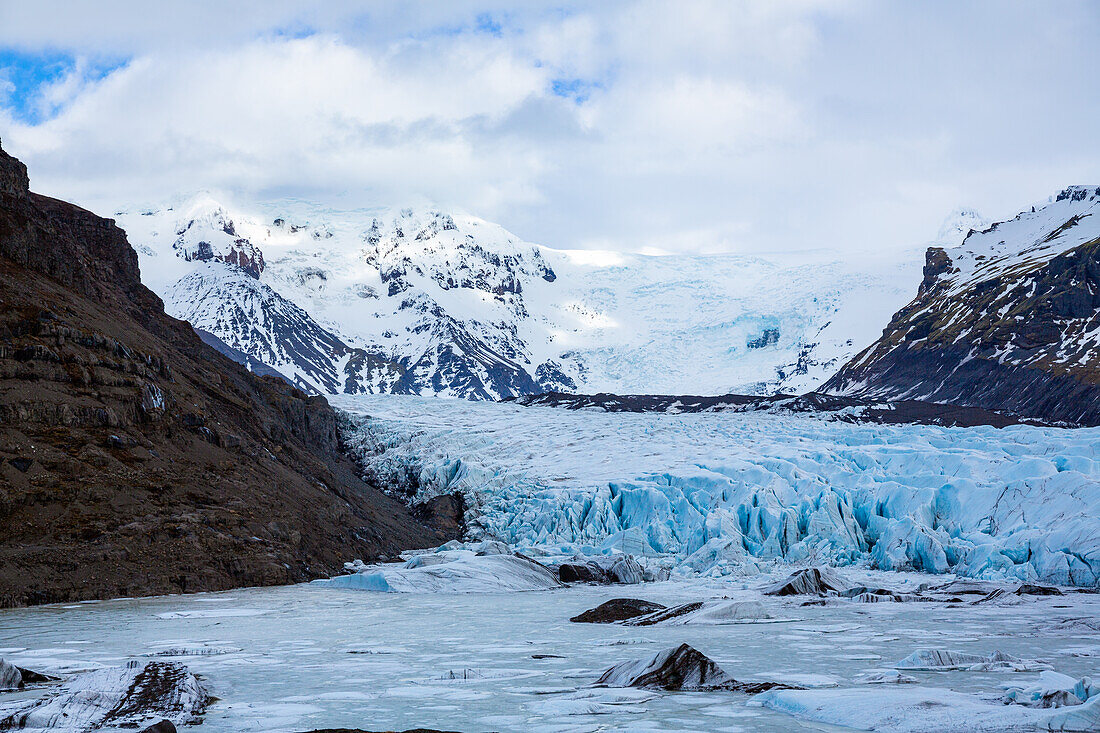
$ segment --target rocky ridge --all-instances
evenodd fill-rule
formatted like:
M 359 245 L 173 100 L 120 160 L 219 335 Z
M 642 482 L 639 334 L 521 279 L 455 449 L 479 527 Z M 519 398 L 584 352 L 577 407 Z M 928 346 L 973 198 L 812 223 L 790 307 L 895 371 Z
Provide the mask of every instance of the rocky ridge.
M 971 230 L 960 247 L 949 249 L 934 247 L 927 251 L 924 276 L 915 298 L 893 316 L 880 338 L 843 367 L 822 389 L 827 393 L 867 399 L 920 400 L 1007 411 L 1024 416 L 1073 425 L 1100 425 L 1100 187 L 1073 186 L 1060 192 L 1046 204 L 980 231 Z
M 141 284 L 137 255 L 115 223 L 67 203 L 30 192 L 25 166 L 0 150 L 0 562 L 0 606 L 296 582 L 336 572 L 348 555 L 370 556 L 439 543 L 441 536 L 416 522 L 405 507 L 362 484 L 341 451 L 334 412 L 323 398 L 310 397 L 274 377 L 257 377 L 203 343 L 189 325 L 165 315 L 160 299 Z

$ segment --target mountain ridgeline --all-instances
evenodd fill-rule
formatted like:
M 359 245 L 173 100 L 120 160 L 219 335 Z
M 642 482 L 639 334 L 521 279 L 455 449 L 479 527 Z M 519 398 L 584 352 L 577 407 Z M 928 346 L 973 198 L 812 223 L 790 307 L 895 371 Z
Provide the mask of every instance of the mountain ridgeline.
M 202 194 L 181 204 L 120 213 L 137 244 L 144 281 L 164 298 L 168 312 L 193 324 L 210 344 L 255 371 L 280 374 L 306 392 L 422 394 L 490 400 L 546 393 L 766 395 L 821 392 L 867 400 L 948 403 L 1072 425 L 1100 422 L 1096 396 L 1100 290 L 1097 277 L 1098 189 L 1073 186 L 1012 220 L 991 225 L 972 210 L 951 215 L 927 255 L 922 282 L 917 258 L 906 254 L 849 264 L 795 257 L 794 264 L 735 255 L 650 257 L 617 253 L 554 250 L 522 241 L 496 224 L 428 209 L 333 211 L 291 202 L 274 202 L 269 216 L 241 214 Z
M 262 363 L 309 392 L 428 394 L 484 400 L 555 391 L 766 393 L 812 389 L 874 337 L 890 313 L 903 304 L 907 293 L 890 262 L 882 274 L 833 261 L 810 263 L 797 256 L 784 262 L 734 255 L 665 257 L 551 249 L 523 241 L 499 226 L 474 217 L 425 209 L 333 211 L 286 200 L 267 205 L 266 214 L 246 213 L 201 194 L 178 204 L 119 213 L 140 255 L 144 282 L 164 298 L 168 312 L 219 339 L 233 354 Z

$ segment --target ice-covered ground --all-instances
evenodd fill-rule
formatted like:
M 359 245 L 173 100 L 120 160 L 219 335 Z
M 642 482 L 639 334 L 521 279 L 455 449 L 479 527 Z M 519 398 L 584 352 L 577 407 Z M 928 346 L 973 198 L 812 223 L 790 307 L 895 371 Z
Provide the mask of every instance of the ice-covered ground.
M 353 416 L 348 442 L 380 486 L 402 486 L 420 499 L 460 490 L 466 497 L 473 534 L 504 541 L 529 554 L 597 554 L 622 550 L 673 567 L 674 572 L 715 576 L 748 572 L 773 561 L 826 563 L 1090 586 L 1100 584 L 1100 429 L 1073 430 L 1020 426 L 1001 429 L 846 423 L 814 416 L 757 413 L 633 414 L 383 395 L 333 397 L 333 403 Z
M 1019 598 L 1011 604 L 837 603 L 822 607 L 801 605 L 807 597 L 772 598 L 759 591 L 780 576 L 745 579 L 682 579 L 638 586 L 581 586 L 535 592 L 448 594 L 388 594 L 310 585 L 0 611 L 0 655 L 19 666 L 62 675 L 133 660 L 180 662 L 196 673 L 213 699 L 198 732 L 303 731 L 332 726 L 398 731 L 419 726 L 465 731 L 557 731 L 630 730 L 801 731 L 808 724 L 791 713 L 824 721 L 869 722 L 897 699 L 903 716 L 881 730 L 971 731 L 995 705 L 1003 729 L 1030 730 L 1049 713 L 1085 713 L 1084 705 L 1043 710 L 1000 703 L 1008 688 L 1030 689 L 1050 684 L 1035 672 L 904 669 L 917 682 L 866 684 L 867 679 L 898 680 L 894 665 L 921 648 L 957 651 L 983 657 L 997 651 L 1028 660 L 1040 659 L 1069 678 L 1100 677 L 1100 594 Z M 815 688 L 815 696 L 787 695 L 775 700 L 728 692 L 678 692 L 592 687 L 603 672 L 617 663 L 646 658 L 684 643 L 700 650 L 736 680 L 774 680 Z M 624 626 L 568 622 L 570 617 L 623 594 L 666 604 L 725 598 L 762 604 L 772 619 L 766 624 Z M 844 570 L 847 581 L 908 588 L 932 577 Z M 0 695 L 0 714 L 48 692 L 40 688 Z

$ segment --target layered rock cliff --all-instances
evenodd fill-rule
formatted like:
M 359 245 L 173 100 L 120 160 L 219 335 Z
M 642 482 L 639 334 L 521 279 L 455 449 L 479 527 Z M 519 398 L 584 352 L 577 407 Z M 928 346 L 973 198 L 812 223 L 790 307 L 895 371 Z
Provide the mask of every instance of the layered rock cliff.
M 952 249 L 930 248 L 927 253 L 924 277 L 915 299 L 895 314 L 880 339 L 843 367 L 822 389 L 828 393 L 869 398 L 929 400 L 1012 412 L 1018 415 L 1077 425 L 1100 425 L 1100 187 L 1066 188 L 1045 204 L 981 231 L 971 231 L 961 246 Z
M 29 190 L 26 167 L 0 149 L 0 606 L 297 582 L 338 571 L 344 560 L 437 543 L 443 538 L 415 521 L 406 508 L 362 483 L 340 450 L 335 413 L 322 397 L 309 397 L 275 376 L 256 376 L 201 341 L 189 325 L 165 315 L 160 299 L 140 283 L 137 255 L 113 221 Z

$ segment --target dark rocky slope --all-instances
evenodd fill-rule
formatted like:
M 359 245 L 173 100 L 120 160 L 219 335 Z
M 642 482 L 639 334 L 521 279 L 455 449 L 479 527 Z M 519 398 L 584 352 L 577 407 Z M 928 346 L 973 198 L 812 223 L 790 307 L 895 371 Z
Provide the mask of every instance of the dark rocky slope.
M 868 399 L 923 400 L 1007 411 L 1023 416 L 1076 425 L 1100 425 L 1100 187 L 1072 187 L 1058 194 L 1049 204 L 979 232 L 972 231 L 960 247 L 949 250 L 929 248 L 923 279 L 915 299 L 893 317 L 880 339 L 842 368 L 822 389 L 828 393 Z
M 1042 421 L 1020 418 L 1010 413 L 978 408 L 911 400 L 864 399 L 811 392 L 800 396 L 786 395 L 758 396 L 731 394 L 716 396 L 682 395 L 619 395 L 604 393 L 589 395 L 552 392 L 502 400 L 526 406 L 544 406 L 575 410 L 595 408 L 609 412 L 661 412 L 673 414 L 707 412 L 745 412 L 768 411 L 783 414 L 812 414 L 847 422 L 870 422 L 886 424 L 923 424 L 965 427 L 984 425 L 1003 427 L 1024 422 L 1037 423 Z
M 340 450 L 334 412 L 323 398 L 307 396 L 274 376 L 257 377 L 202 342 L 189 325 L 165 315 L 160 299 L 140 284 L 137 256 L 115 223 L 72 205 L 29 192 L 26 167 L 0 149 L 0 606 L 296 582 L 336 572 L 344 560 L 434 544 L 446 538 L 414 521 L 405 507 L 363 484 Z

